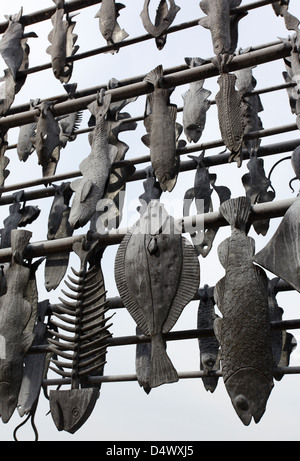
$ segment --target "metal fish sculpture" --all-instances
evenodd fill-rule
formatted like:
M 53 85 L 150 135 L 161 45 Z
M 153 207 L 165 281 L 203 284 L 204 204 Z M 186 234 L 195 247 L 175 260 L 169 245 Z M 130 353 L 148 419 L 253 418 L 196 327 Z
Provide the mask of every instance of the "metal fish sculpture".
M 68 221 L 71 209 L 69 205 L 73 192 L 69 182 L 65 183 L 64 182 L 59 186 L 54 185 L 55 193 L 48 219 L 48 228 L 47 239 L 51 240 L 73 236 L 73 230 Z M 56 289 L 65 275 L 69 261 L 69 252 L 60 252 L 59 254 L 47 255 L 44 272 L 45 286 L 46 290 L 49 291 Z
M 44 101 L 36 107 L 39 111 L 39 115 L 36 119 L 37 124 L 36 131 L 36 136 L 31 140 L 34 142 L 36 153 L 38 157 L 38 164 L 42 166 L 43 177 L 51 176 L 55 174 L 60 155 L 61 140 L 60 139 L 60 130 L 58 122 L 54 117 L 51 111 L 53 105 L 53 101 Z
M 239 197 L 225 202 L 220 207 L 220 212 L 231 226 L 231 236 L 221 243 L 218 248 L 219 259 L 226 272 L 225 276 L 215 285 L 214 298 L 223 318 L 215 319 L 214 328 L 221 350 L 221 363 L 224 383 L 234 408 L 244 425 L 249 425 L 253 416 L 255 422 L 258 423 L 265 411 L 266 404 L 273 385 L 273 361 L 268 300 L 268 280 L 264 271 L 259 267 L 253 264 L 254 246 L 254 240 L 246 235 L 245 231 L 251 208 L 251 201 L 245 197 Z
M 274 2 L 273 1 L 272 6 L 276 15 L 284 18 L 285 25 L 288 30 L 295 30 L 300 37 L 298 28 L 299 24 L 299 20 L 288 11 L 289 7 L 289 0 L 279 0 L 281 1 Z
M 37 295 L 36 284 L 31 265 L 25 265 L 23 258 L 24 251 L 32 235 L 31 232 L 24 230 L 12 230 L 11 235 L 12 258 L 10 266 L 6 272 L 7 282 L 7 293 L 0 297 L 0 341 L 1 345 L 0 350 L 0 414 L 3 422 L 7 423 L 10 419 L 17 405 L 23 374 L 23 361 L 26 353 L 31 345 L 34 338 L 33 331 L 36 317 L 37 303 Z
M 145 0 L 143 9 L 140 15 L 142 20 L 143 25 L 147 32 L 152 36 L 156 38 L 156 42 L 157 48 L 161 50 L 164 46 L 166 41 L 166 37 L 165 33 L 170 26 L 173 22 L 180 8 L 175 4 L 175 0 L 168 0 L 170 6 L 168 7 L 166 0 L 161 0 L 157 9 L 154 25 L 150 19 L 149 12 L 149 8 L 150 0 Z
M 204 284 L 204 288 L 198 290 L 200 299 L 197 316 L 197 329 L 213 328 L 214 321 L 218 317 L 215 312 L 214 306 L 215 304 L 213 292 L 214 288 Z M 198 341 L 200 353 L 200 369 L 207 373 L 211 371 L 219 370 L 220 366 L 219 349 L 219 343 L 216 337 L 207 337 L 199 338 Z M 206 376 L 202 378 L 205 389 L 213 393 L 217 386 L 219 377 Z
M 97 204 L 105 193 L 110 172 L 111 166 L 115 159 L 118 152 L 118 148 L 109 142 L 109 124 L 106 117 L 109 109 L 111 94 L 106 94 L 101 102 L 97 100 L 87 107 L 95 117 L 96 123 L 94 130 L 90 134 L 91 154 L 80 163 L 79 167 L 84 178 L 76 180 L 71 183 L 71 187 L 75 193 L 71 208 L 69 219 L 70 224 L 74 229 L 85 226 L 95 213 Z
M 78 111 L 73 113 L 69 114 L 58 119 L 60 129 L 60 133 L 61 147 L 65 148 L 68 142 L 73 142 L 76 138 L 76 134 L 75 132 L 79 127 L 82 120 L 83 111 Z M 68 94 L 70 99 L 73 99 L 78 84 L 65 84 L 64 87 Z
M 7 132 L 0 132 L 0 186 L 2 187 L 4 184 L 5 180 L 11 172 L 7 169 L 8 163 L 9 165 L 10 159 L 4 155 L 7 149 L 8 145 L 7 136 Z M 0 195 L 1 197 L 1 192 Z
M 242 148 L 245 128 L 244 121 L 244 116 L 246 108 L 242 100 L 241 94 L 235 89 L 236 76 L 234 74 L 226 72 L 220 66 L 220 76 L 218 79 L 218 83 L 220 87 L 220 91 L 216 95 L 215 100 L 217 105 L 219 125 L 222 138 L 226 146 L 230 151 L 229 163 L 236 161 L 239 168 L 242 163 Z M 212 61 L 217 64 L 217 59 Z
M 207 98 L 211 95 L 210 91 L 203 88 L 204 80 L 199 80 L 201 81 L 192 82 L 189 87 L 188 91 L 182 95 L 184 103 L 183 108 L 183 124 L 184 132 L 189 142 L 197 143 L 201 137 L 206 123 L 206 113 L 210 107 L 210 102 Z M 202 65 L 205 61 L 198 58 L 184 58 L 189 67 L 191 68 Z
M 237 7 L 241 4 L 241 0 L 202 0 L 200 3 L 200 7 L 207 16 L 199 20 L 199 24 L 205 28 L 209 29 L 211 33 L 214 51 L 215 55 L 227 54 L 231 55 L 235 52 L 238 39 L 238 33 L 237 29 L 239 20 L 247 14 L 246 13 L 231 15 L 231 10 Z
M 0 53 L 6 64 L 10 70 L 12 74 L 13 78 L 16 83 L 17 79 L 17 73 L 21 66 L 23 62 L 24 56 L 24 50 L 22 40 L 31 37 L 38 37 L 34 32 L 24 34 L 24 25 L 19 22 L 22 16 L 23 10 L 21 7 L 20 13 L 13 15 L 5 15 L 5 17 L 8 21 L 8 27 L 5 32 L 2 36 L 0 43 Z
M 175 127 L 177 112 L 177 106 L 169 103 L 170 90 L 159 88 L 159 80 L 163 74 L 163 70 L 162 66 L 158 66 L 145 77 L 145 80 L 153 85 L 154 89 L 152 93 L 147 96 L 146 108 L 144 122 L 147 134 L 142 137 L 142 141 L 150 148 L 150 155 L 151 163 L 155 175 L 158 180 L 163 191 L 167 191 L 171 192 L 176 185 L 179 168 L 178 158 L 176 154 L 176 127 Z
M 28 158 L 35 150 L 34 140 L 36 132 L 37 124 L 35 120 L 34 122 L 24 125 L 20 126 L 17 145 L 17 153 L 20 161 L 25 162 Z M 36 100 L 30 100 L 30 110 L 34 110 L 36 106 L 40 105 L 40 100 L 38 99 Z
M 50 320 L 59 331 L 49 330 L 53 337 L 48 338 L 50 348 L 56 356 L 62 357 L 63 361 L 52 358 L 51 360 L 55 367 L 50 366 L 59 376 L 71 378 L 71 390 L 50 390 L 50 408 L 52 417 L 56 426 L 59 431 L 64 430 L 73 434 L 84 424 L 92 412 L 99 396 L 99 391 L 101 384 L 92 384 L 86 379 L 96 373 L 98 377 L 103 374 L 107 346 L 105 340 L 111 336 L 108 330 L 110 325 L 106 324 L 109 319 L 104 317 L 108 309 L 103 277 L 99 258 L 97 258 L 97 242 L 89 242 L 87 238 L 81 241 L 74 244 L 73 249 L 80 258 L 80 271 L 72 270 L 76 277 L 68 277 L 71 283 L 65 282 L 71 293 L 61 292 L 71 300 L 61 299 L 63 305 L 59 307 L 59 313 L 53 312 L 52 316 L 57 317 L 59 321 Z
M 128 33 L 123 29 L 121 29 L 116 19 L 120 16 L 119 11 L 126 6 L 120 3 L 115 3 L 115 0 L 102 0 L 100 9 L 95 16 L 95 18 L 99 18 L 99 25 L 100 31 L 103 37 L 107 41 L 107 45 L 113 45 L 124 40 L 124 39 L 128 37 Z
M 16 86 L 12 73 L 10 69 L 5 69 L 4 72 L 4 81 L 1 86 L 0 89 L 0 116 L 1 116 L 5 115 L 13 103 L 15 99 L 15 90 Z
M 67 14 L 65 21 L 64 18 L 64 3 L 59 0 L 53 0 L 57 7 L 56 11 L 51 18 L 53 28 L 49 34 L 48 39 L 51 44 L 47 49 L 46 52 L 51 55 L 53 74 L 62 83 L 67 83 L 71 78 L 73 70 L 73 62 L 69 58 L 75 55 L 79 48 L 79 46 L 75 46 L 78 36 L 73 33 L 76 23 L 72 19 L 72 15 Z
M 193 247 L 181 234 L 179 229 L 176 229 L 174 218 L 168 215 L 162 204 L 155 200 L 150 202 L 147 210 L 134 227 L 123 239 L 118 249 L 115 261 L 115 279 L 118 290 L 126 308 L 143 334 L 149 335 L 151 340 L 151 352 L 149 376 L 149 388 L 153 388 L 164 384 L 178 381 L 178 374 L 166 352 L 166 345 L 162 335 L 171 330 L 186 305 L 192 300 L 199 286 L 200 271 L 198 259 Z
M 282 219 L 277 229 L 272 237 L 262 250 L 257 253 L 254 258 L 254 262 L 255 262 L 292 285 L 297 291 L 300 291 L 300 280 L 299 276 L 300 270 L 299 239 L 299 232 L 298 232 L 300 221 L 299 217 L 300 197 L 298 197 L 292 205 L 288 209 Z
M 40 209 L 36 206 L 26 206 L 24 201 L 23 207 L 20 202 L 24 200 L 24 190 L 21 190 L 13 194 L 13 204 L 9 208 L 9 216 L 5 218 L 3 222 L 5 228 L 1 229 L 0 228 L 1 242 L 0 248 L 7 248 L 11 246 L 11 233 L 12 229 L 16 229 L 19 227 L 24 227 L 28 224 L 30 224 L 36 220 L 40 214 Z

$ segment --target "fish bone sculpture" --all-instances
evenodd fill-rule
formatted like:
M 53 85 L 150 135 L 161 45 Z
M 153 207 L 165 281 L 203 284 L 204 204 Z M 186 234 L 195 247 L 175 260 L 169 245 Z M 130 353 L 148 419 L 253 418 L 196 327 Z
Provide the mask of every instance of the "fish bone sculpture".
M 177 106 L 169 103 L 170 90 L 159 88 L 159 80 L 163 75 L 163 71 L 162 66 L 158 66 L 145 77 L 145 81 L 153 85 L 154 90 L 147 98 L 144 123 L 148 135 L 143 136 L 142 140 L 150 149 L 150 158 L 154 173 L 160 184 L 162 190 L 171 192 L 176 185 L 179 167 L 179 161 L 176 152 L 176 126 Z
M 216 303 L 223 317 L 214 321 L 214 330 L 220 344 L 221 352 L 221 362 L 224 383 L 234 408 L 244 425 L 249 425 L 253 416 L 255 422 L 258 423 L 265 411 L 266 404 L 273 385 L 273 360 L 268 300 L 268 280 L 264 271 L 259 267 L 253 264 L 254 246 L 254 240 L 246 235 L 245 230 L 251 207 L 251 201 L 245 197 L 240 197 L 224 202 L 220 207 L 220 212 L 231 225 L 231 236 L 221 243 L 218 248 L 219 259 L 226 271 L 225 276 L 216 284 L 214 295 Z
M 120 244 L 115 261 L 115 277 L 118 290 L 125 306 L 142 333 L 151 336 L 151 353 L 148 386 L 150 389 L 166 383 L 178 382 L 178 375 L 167 353 L 163 334 L 171 330 L 186 305 L 191 301 L 199 286 L 200 271 L 198 259 L 193 247 L 181 234 L 175 225 L 174 218 L 168 215 L 162 204 L 157 201 L 150 201 L 146 212 L 136 224 L 132 232 L 127 233 Z

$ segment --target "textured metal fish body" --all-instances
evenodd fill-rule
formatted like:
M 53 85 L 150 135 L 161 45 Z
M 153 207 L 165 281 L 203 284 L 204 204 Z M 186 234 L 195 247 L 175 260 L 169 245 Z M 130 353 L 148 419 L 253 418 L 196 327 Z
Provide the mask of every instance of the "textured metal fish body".
M 200 3 L 201 10 L 208 16 L 200 19 L 199 24 L 209 29 L 211 33 L 214 51 L 215 55 L 228 54 L 233 54 L 237 45 L 237 23 L 241 16 L 231 18 L 230 13 L 232 9 L 237 7 L 241 4 L 241 0 L 202 0 Z
M 109 124 L 104 117 L 108 110 L 111 96 L 106 94 L 103 105 L 99 105 L 96 101 L 87 107 L 96 118 L 96 124 L 91 137 L 91 152 L 89 156 L 81 162 L 79 167 L 84 178 L 76 180 L 71 183 L 71 188 L 74 190 L 75 194 L 71 207 L 69 222 L 73 228 L 83 227 L 89 221 L 95 212 L 98 201 L 102 198 L 105 192 L 110 172 L 111 166 L 118 152 L 117 148 L 109 143 Z
M 59 135 L 60 135 L 60 129 L 57 121 L 52 114 L 51 109 L 54 102 L 48 101 L 44 101 L 36 107 L 39 109 L 39 115 L 37 119 L 36 135 L 33 140 L 38 158 L 38 164 L 42 166 L 43 177 L 54 175 L 56 170 L 57 164 L 59 160 L 61 143 Z
M 154 90 L 147 98 L 147 107 L 144 122 L 145 127 L 148 134 L 142 138 L 143 142 L 150 148 L 150 158 L 154 173 L 160 184 L 162 190 L 171 192 L 175 186 L 177 179 L 179 167 L 179 163 L 176 153 L 176 127 L 175 127 L 177 112 L 177 106 L 169 103 L 169 90 L 159 88 L 158 83 L 163 74 L 162 66 L 158 66 L 146 76 L 145 80 L 154 86 Z
M 101 6 L 99 11 L 94 17 L 99 18 L 99 24 L 100 32 L 107 42 L 108 45 L 123 41 L 128 36 L 127 32 L 123 29 L 121 29 L 117 21 L 119 15 L 119 11 L 126 6 L 120 3 L 115 3 L 115 0 L 102 0 Z
M 218 110 L 218 119 L 222 138 L 226 146 L 231 152 L 229 162 L 236 161 L 240 167 L 242 162 L 240 155 L 243 142 L 244 132 L 244 116 L 245 108 L 240 93 L 235 88 L 236 77 L 234 74 L 223 72 L 218 79 L 218 82 L 220 89 L 215 98 Z
M 25 267 L 22 263 L 22 254 L 31 237 L 32 233 L 24 230 L 12 230 L 11 238 L 13 255 L 11 264 L 6 273 L 7 283 L 7 293 L 0 297 L 0 410 L 0 414 L 3 422 L 7 423 L 11 417 L 16 407 L 23 376 L 23 359 L 34 338 L 33 331 L 37 306 L 37 294 L 28 292 L 32 289 L 30 280 L 31 276 L 31 272 L 30 267 Z
M 174 0 L 169 0 L 170 7 L 168 8 L 166 0 L 161 0 L 157 9 L 156 15 L 155 24 L 151 22 L 149 14 L 149 8 L 150 0 L 145 0 L 143 9 L 140 15 L 143 23 L 144 27 L 149 34 L 157 38 L 164 34 L 173 22 L 180 8 L 176 5 Z
M 17 145 L 17 153 L 20 161 L 26 161 L 30 155 L 34 152 L 35 148 L 33 140 L 35 136 L 37 124 L 38 123 L 34 122 L 29 124 L 20 126 Z M 39 100 L 30 100 L 30 109 L 33 109 L 39 104 Z
M 10 159 L 4 155 L 6 151 L 8 146 L 7 137 L 7 133 L 0 133 L 0 186 L 3 186 L 6 178 L 7 178 L 10 173 L 11 172 L 7 169 L 8 163 L 9 165 Z
M 252 417 L 256 423 L 260 420 L 264 412 L 268 398 L 273 386 L 273 361 L 268 301 L 268 280 L 263 270 L 253 264 L 254 240 L 245 234 L 245 227 L 249 216 L 251 203 L 246 197 L 240 197 L 223 203 L 220 207 L 220 212 L 231 225 L 231 236 L 219 245 L 218 250 L 219 258 L 226 271 L 225 277 L 216 284 L 214 295 L 217 304 L 223 316 L 214 322 L 214 328 L 221 347 L 221 360 L 224 383 L 233 405 L 238 416 L 245 425 L 250 424 Z
M 299 235 L 299 216 L 300 198 L 298 197 L 292 205 L 288 209 L 281 221 L 276 231 L 265 247 L 256 254 L 254 258 L 254 261 L 277 276 L 280 277 L 290 284 L 298 291 L 300 291 L 300 276 L 299 278 L 300 269 L 299 244 L 300 246 Z
M 199 338 L 198 342 L 200 351 L 200 369 L 207 373 L 214 370 L 218 370 L 220 368 L 219 349 L 219 343 L 216 337 L 207 337 Z M 213 294 L 213 289 L 205 285 L 203 289 L 199 291 L 200 299 L 197 317 L 197 329 L 213 328 L 214 321 L 218 317 L 215 312 L 214 306 L 215 304 Z M 214 392 L 218 383 L 218 377 L 210 376 L 202 378 L 204 386 L 207 391 Z
M 52 68 L 54 76 L 63 83 L 67 83 L 71 78 L 73 67 L 72 62 L 68 58 L 74 55 L 80 47 L 75 46 L 77 39 L 77 35 L 72 33 L 76 24 L 68 14 L 66 20 L 64 20 L 64 7 L 57 7 L 56 11 L 51 18 L 53 28 L 49 34 L 48 39 L 51 44 L 47 49 L 47 53 L 51 55 Z
M 183 108 L 183 124 L 184 132 L 189 142 L 197 143 L 201 137 L 206 123 L 206 112 L 210 107 L 210 103 L 207 98 L 211 95 L 210 91 L 203 88 L 204 80 L 199 80 L 201 81 L 191 83 L 187 92 L 182 95 L 184 103 Z M 197 64 L 198 61 L 194 59 L 186 58 L 186 61 L 191 68 L 202 64 Z
M 55 367 L 50 366 L 51 369 L 61 376 L 71 378 L 71 389 L 64 391 L 50 391 L 50 407 L 52 416 L 58 430 L 64 430 L 73 433 L 81 427 L 90 415 L 97 401 L 101 384 L 90 384 L 86 378 L 96 373 L 97 376 L 102 375 L 104 367 L 107 347 L 105 340 L 112 335 L 108 331 L 109 326 L 105 317 L 107 309 L 106 294 L 100 261 L 92 250 L 96 250 L 97 242 L 90 244 L 86 241 L 74 243 L 73 249 L 80 256 L 81 264 L 79 271 L 72 270 L 77 278 L 69 277 L 70 283 L 65 281 L 70 292 L 61 291 L 70 299 L 68 301 L 60 298 L 62 302 L 58 313 L 52 314 L 60 321 L 52 320 L 58 331 L 49 331 L 53 337 L 48 339 L 52 352 L 60 358 L 51 360 Z M 91 260 L 94 265 L 88 268 Z
M 14 80 L 16 80 L 16 74 L 20 67 L 22 63 L 23 59 L 23 52 L 21 44 L 21 41 L 23 37 L 24 28 L 19 21 L 22 15 L 22 8 L 18 15 L 6 16 L 9 22 L 8 28 L 2 36 L 0 43 L 0 51 L 1 55 L 9 69 L 11 70 Z
M 200 272 L 198 259 L 193 247 L 176 229 L 173 218 L 168 215 L 162 204 L 156 201 L 151 201 L 146 212 L 138 222 L 132 233 L 126 234 L 119 247 L 115 262 L 115 277 L 118 290 L 125 306 L 141 331 L 151 337 L 151 353 L 149 377 L 149 387 L 153 388 L 165 383 L 178 381 L 178 375 L 167 353 L 163 334 L 168 332 L 175 324 L 185 306 L 193 297 L 198 288 Z

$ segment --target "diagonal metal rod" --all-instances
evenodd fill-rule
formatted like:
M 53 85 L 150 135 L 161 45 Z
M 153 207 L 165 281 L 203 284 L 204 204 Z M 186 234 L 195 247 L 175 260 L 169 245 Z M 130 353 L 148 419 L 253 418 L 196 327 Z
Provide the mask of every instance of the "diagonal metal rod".
M 228 65 L 228 71 L 233 71 L 265 63 L 283 58 L 290 55 L 292 47 L 290 43 L 281 43 L 262 50 L 255 51 L 236 56 L 231 61 Z M 216 76 L 219 74 L 218 68 L 212 63 L 208 63 L 201 66 L 181 71 L 162 77 L 160 84 L 160 88 L 169 88 Z M 105 92 L 111 95 L 113 102 L 148 94 L 153 91 L 153 85 L 145 81 L 109 90 Z M 54 104 L 52 113 L 55 117 L 64 115 L 81 110 L 86 109 L 87 105 L 96 100 L 97 95 L 92 95 L 76 99 L 71 99 L 61 103 Z M 38 108 L 24 113 L 7 116 L 0 119 L 0 129 L 3 130 L 34 122 L 35 117 L 39 115 Z

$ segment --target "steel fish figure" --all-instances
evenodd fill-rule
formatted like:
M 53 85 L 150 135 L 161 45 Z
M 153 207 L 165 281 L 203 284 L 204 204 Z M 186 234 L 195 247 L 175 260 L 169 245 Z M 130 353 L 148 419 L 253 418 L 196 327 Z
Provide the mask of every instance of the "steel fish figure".
M 115 0 L 102 0 L 101 6 L 99 11 L 95 16 L 95 18 L 99 18 L 99 24 L 100 32 L 107 42 L 108 46 L 122 41 L 129 36 L 124 29 L 121 29 L 117 21 L 119 15 L 119 11 L 126 6 L 120 3 L 115 3 Z
M 12 230 L 11 234 L 12 248 L 12 259 L 11 264 L 6 273 L 7 283 L 7 293 L 0 297 L 0 414 L 3 422 L 7 423 L 10 419 L 16 407 L 23 376 L 23 359 L 34 338 L 33 330 L 35 321 L 37 306 L 37 299 L 36 286 L 34 286 L 30 267 L 26 267 L 23 263 L 23 253 L 31 237 L 32 233 L 25 230 Z
M 75 193 L 71 208 L 69 219 L 70 225 L 75 229 L 84 226 L 91 219 L 95 212 L 98 201 L 102 198 L 105 192 L 112 164 L 118 152 L 118 148 L 109 143 L 109 124 L 105 117 L 109 109 L 111 95 L 108 94 L 103 97 L 102 105 L 97 100 L 88 106 L 89 109 L 96 118 L 96 124 L 90 138 L 91 146 L 91 152 L 89 156 L 81 162 L 79 167 L 83 177 L 72 182 L 71 187 Z
M 207 98 L 211 95 L 210 91 L 203 88 L 204 80 L 196 81 L 191 83 L 188 91 L 182 95 L 184 103 L 183 110 L 183 122 L 184 132 L 189 142 L 197 143 L 201 137 L 206 123 L 206 113 L 210 107 L 210 102 Z M 186 58 L 185 60 L 190 67 L 195 67 L 201 65 L 204 61 L 197 58 Z
M 54 29 L 48 34 L 48 39 L 51 44 L 47 49 L 46 52 L 51 55 L 53 72 L 55 77 L 63 83 L 67 83 L 70 79 L 72 74 L 73 66 L 72 62 L 68 58 L 74 55 L 78 50 L 80 46 L 75 46 L 78 37 L 73 31 L 76 23 L 71 21 L 73 16 L 67 15 L 67 20 L 63 20 L 64 14 L 64 3 L 60 0 L 53 0 L 57 7 L 56 12 L 52 15 L 51 20 Z
M 54 103 L 50 101 L 44 101 L 36 107 L 39 109 L 39 115 L 37 118 L 36 136 L 32 140 L 34 143 L 38 159 L 38 164 L 42 166 L 43 177 L 54 175 L 60 155 L 60 149 L 61 145 L 59 124 L 52 114 L 51 109 Z
M 231 10 L 237 7 L 241 4 L 241 0 L 202 0 L 200 3 L 200 7 L 207 16 L 199 20 L 200 25 L 210 30 L 213 44 L 214 52 L 216 55 L 227 54 L 234 54 L 237 44 L 238 35 L 237 28 L 238 21 L 245 15 L 245 13 L 233 15 L 230 14 Z
M 221 72 L 218 82 L 220 89 L 215 98 L 217 104 L 219 125 L 222 138 L 226 146 L 231 152 L 229 162 L 236 161 L 239 167 L 241 166 L 242 162 L 241 154 L 245 129 L 244 118 L 246 107 L 242 100 L 241 94 L 235 89 L 236 76 L 233 74 L 225 72 Z
M 177 181 L 179 166 L 178 158 L 176 154 L 176 126 L 177 106 L 169 103 L 170 90 L 159 88 L 159 80 L 163 75 L 163 71 L 162 66 L 158 66 L 145 77 L 145 81 L 149 82 L 154 86 L 154 90 L 147 98 L 147 102 L 144 123 L 146 130 L 148 134 L 142 137 L 142 141 L 150 148 L 150 158 L 154 173 L 160 184 L 163 191 L 172 191 Z
M 244 196 L 224 202 L 220 207 L 220 212 L 231 225 L 231 236 L 219 245 L 218 250 L 219 259 L 226 271 L 225 276 L 216 284 L 214 295 L 216 303 L 222 314 L 223 318 L 216 319 L 214 323 L 214 330 L 220 344 L 221 352 L 221 360 L 224 384 L 237 414 L 245 425 L 249 425 L 253 416 L 255 422 L 258 423 L 265 411 L 267 401 L 273 386 L 273 360 L 268 300 L 268 280 L 264 271 L 259 267 L 253 264 L 254 246 L 254 240 L 245 234 L 246 225 L 250 214 L 251 204 L 250 200 Z
M 17 147 L 17 153 L 20 161 L 24 161 L 25 162 L 28 158 L 35 150 L 34 141 L 36 130 L 37 124 L 38 123 L 34 122 L 29 124 L 20 126 L 19 134 L 18 138 Z M 34 109 L 40 102 L 39 100 L 30 100 L 30 109 Z
M 174 220 L 166 211 L 163 205 L 157 201 L 151 201 L 147 208 L 147 210 L 138 222 L 131 233 L 126 234 L 119 247 L 115 262 L 115 278 L 118 290 L 125 306 L 143 334 L 149 335 L 151 339 L 151 353 L 149 371 L 146 369 L 147 381 L 147 390 L 164 384 L 178 381 L 178 374 L 166 352 L 166 346 L 163 335 L 173 327 L 185 306 L 192 300 L 199 286 L 200 271 L 198 259 L 193 246 L 181 235 L 180 230 L 176 228 Z

